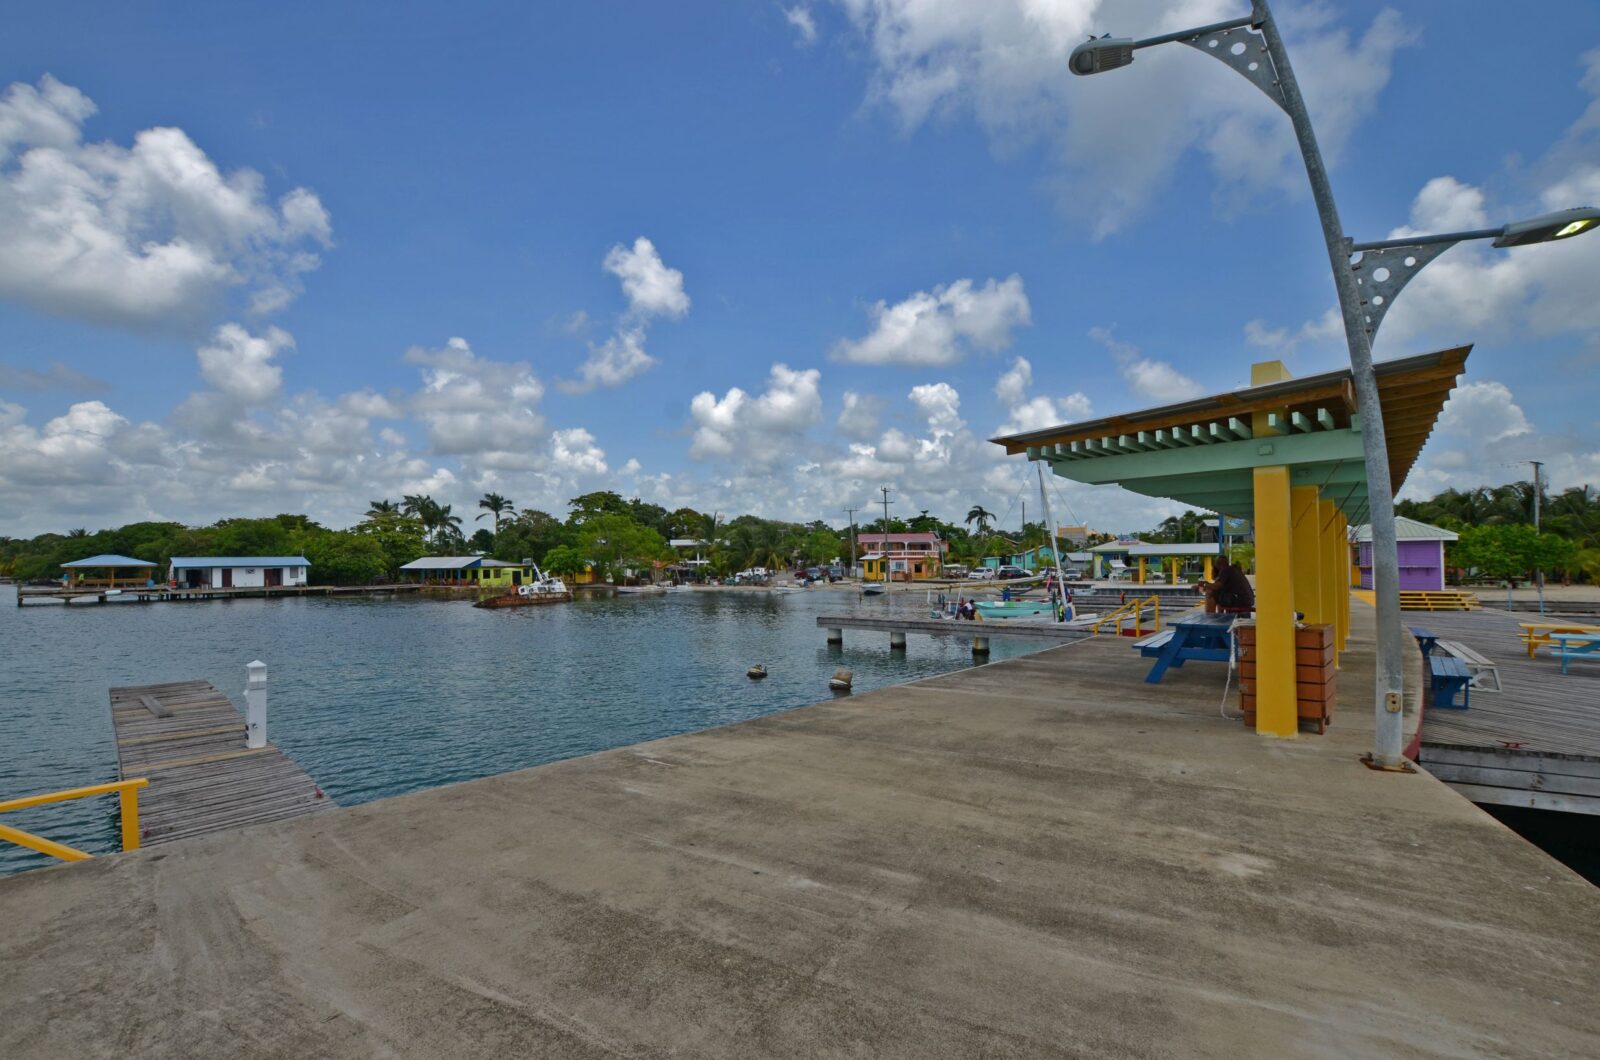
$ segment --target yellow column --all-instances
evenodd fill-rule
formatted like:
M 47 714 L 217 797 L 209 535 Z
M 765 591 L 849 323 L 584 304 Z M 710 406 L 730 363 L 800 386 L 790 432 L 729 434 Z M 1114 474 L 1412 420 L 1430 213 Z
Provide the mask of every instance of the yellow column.
M 1213 577 L 1213 559 L 1211 555 L 1206 555 L 1203 559 L 1203 578 L 1206 582 L 1210 582 Z
M 1258 467 L 1254 472 L 1256 573 L 1257 733 L 1292 739 L 1298 732 L 1295 673 L 1293 559 L 1290 476 L 1287 466 Z M 1250 383 L 1257 385 L 1286 380 L 1293 377 L 1281 360 L 1253 363 Z M 1251 414 L 1253 436 L 1266 439 L 1278 433 L 1269 424 L 1269 409 Z M 1287 409 L 1277 409 L 1280 418 L 1286 417 Z
M 1169 584 L 1177 584 L 1180 565 L 1180 560 L 1174 557 L 1171 561 L 1171 574 L 1169 578 Z
M 1145 556 L 1139 557 L 1138 576 L 1138 584 L 1143 585 L 1146 581 L 1146 570 L 1147 562 Z
M 1316 512 L 1319 527 L 1320 557 L 1319 568 L 1323 613 L 1322 621 L 1333 625 L 1335 637 L 1335 663 L 1338 663 L 1339 640 L 1338 636 L 1341 596 L 1348 597 L 1348 586 L 1341 581 L 1342 568 L 1339 562 L 1339 552 L 1342 545 L 1337 535 L 1338 513 L 1334 501 L 1324 499 L 1319 501 Z
M 1337 516 L 1335 534 L 1339 544 L 1339 558 L 1345 576 L 1340 580 L 1349 582 L 1352 568 L 1348 538 L 1349 526 L 1348 517 L 1342 510 Z M 1339 594 L 1339 606 L 1337 610 L 1336 651 L 1344 652 L 1350 628 L 1350 594 L 1348 590 Z
M 1292 555 L 1294 609 L 1302 613 L 1307 624 L 1322 624 L 1328 621 L 1322 603 L 1321 580 L 1321 527 L 1319 519 L 1318 492 L 1317 486 L 1300 486 L 1291 489 Z
M 1273 466 L 1254 469 L 1256 580 L 1256 729 L 1259 734 L 1287 738 L 1296 736 L 1298 729 L 1296 695 L 1294 598 L 1293 582 L 1291 500 L 1288 467 Z

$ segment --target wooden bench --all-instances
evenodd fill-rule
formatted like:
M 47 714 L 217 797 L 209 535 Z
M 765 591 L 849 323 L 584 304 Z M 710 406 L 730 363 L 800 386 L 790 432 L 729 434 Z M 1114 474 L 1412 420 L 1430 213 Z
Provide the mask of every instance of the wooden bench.
M 1569 673 L 1568 666 L 1571 661 L 1590 662 L 1600 661 L 1600 633 L 1573 634 L 1569 633 L 1555 633 L 1551 638 L 1559 644 L 1549 649 L 1552 656 L 1560 659 L 1563 674 Z
M 1171 629 L 1150 635 L 1134 642 L 1132 647 L 1138 649 L 1142 656 L 1149 657 L 1159 654 L 1162 649 L 1172 638 L 1175 632 Z
M 1427 660 L 1431 675 L 1432 706 L 1437 708 L 1466 709 L 1470 708 L 1470 690 L 1473 676 L 1463 661 L 1452 656 L 1433 654 Z M 1462 701 L 1459 705 L 1454 701 L 1458 691 L 1462 694 Z
M 1496 664 L 1469 646 L 1454 641 L 1438 640 L 1437 646 L 1463 662 L 1472 674 L 1472 690 L 1502 692 L 1501 681 Z M 1483 683 L 1491 676 L 1494 683 L 1492 688 Z
M 1527 649 L 1529 659 L 1533 659 L 1538 649 L 1542 647 L 1556 648 L 1555 634 L 1563 633 L 1580 634 L 1600 634 L 1600 626 L 1585 625 L 1581 623 L 1543 622 L 1519 622 L 1521 630 L 1519 637 Z

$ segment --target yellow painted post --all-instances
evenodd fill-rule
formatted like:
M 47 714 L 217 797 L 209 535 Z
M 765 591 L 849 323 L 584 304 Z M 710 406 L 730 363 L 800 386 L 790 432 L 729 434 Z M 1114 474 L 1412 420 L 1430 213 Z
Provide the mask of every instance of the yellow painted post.
M 1256 729 L 1259 734 L 1292 739 L 1298 732 L 1296 693 L 1294 598 L 1293 583 L 1291 497 L 1289 469 L 1282 465 L 1256 468 L 1253 473 L 1255 510 L 1256 596 Z
M 1175 585 L 1178 581 L 1179 565 L 1180 561 L 1175 556 L 1171 561 L 1171 574 L 1169 580 L 1169 584 Z
M 122 788 L 120 795 L 122 846 L 124 851 L 138 850 L 140 846 L 140 837 L 138 806 L 138 787 L 130 785 Z
M 1303 614 L 1306 624 L 1323 624 L 1328 621 L 1322 603 L 1321 580 L 1321 527 L 1319 519 L 1318 490 L 1317 486 L 1298 486 L 1291 489 L 1291 538 L 1294 609 Z
M 1147 564 L 1146 557 L 1140 555 L 1138 570 L 1138 584 L 1143 585 L 1146 581 L 1146 570 Z
M 1343 652 L 1344 644 L 1350 635 L 1350 591 L 1339 593 L 1338 624 L 1334 630 L 1333 652 Z M 1334 534 L 1341 544 L 1339 551 L 1339 559 L 1346 573 L 1342 581 L 1349 581 L 1350 565 L 1350 517 L 1340 511 Z
M 1209 583 L 1213 577 L 1213 559 L 1211 555 L 1206 555 L 1203 560 L 1203 579 Z
M 1333 625 L 1335 640 L 1335 664 L 1338 664 L 1339 643 L 1338 632 L 1340 624 L 1339 611 L 1342 606 L 1341 596 L 1348 597 L 1348 587 L 1341 582 L 1342 569 L 1339 564 L 1339 551 L 1342 546 L 1337 534 L 1338 512 L 1334 501 L 1323 499 L 1318 502 L 1316 513 L 1319 529 L 1319 576 L 1324 615 L 1322 622 Z

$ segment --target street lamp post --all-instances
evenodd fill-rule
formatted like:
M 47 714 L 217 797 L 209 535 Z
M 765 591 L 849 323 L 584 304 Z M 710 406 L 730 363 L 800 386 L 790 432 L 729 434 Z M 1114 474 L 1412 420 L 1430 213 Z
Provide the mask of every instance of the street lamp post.
M 1371 764 L 1381 769 L 1402 769 L 1403 641 L 1398 594 L 1398 562 L 1386 434 L 1371 353 L 1371 338 L 1395 294 L 1429 260 L 1463 238 L 1494 238 L 1496 247 L 1574 236 L 1594 226 L 1600 214 L 1592 210 L 1549 216 L 1495 230 L 1358 245 L 1345 236 L 1310 117 L 1267 0 L 1253 0 L 1250 16 L 1136 41 L 1128 38 L 1095 37 L 1073 49 L 1067 65 L 1077 75 L 1100 73 L 1131 64 L 1136 50 L 1166 43 L 1180 43 L 1221 60 L 1256 86 L 1287 114 L 1294 129 L 1320 219 L 1341 310 L 1362 428 L 1377 616 L 1376 726 Z M 1385 260 L 1351 259 L 1357 251 L 1400 251 L 1401 269 L 1387 268 Z M 1363 263 L 1371 270 L 1371 298 L 1363 299 L 1362 290 L 1369 282 Z

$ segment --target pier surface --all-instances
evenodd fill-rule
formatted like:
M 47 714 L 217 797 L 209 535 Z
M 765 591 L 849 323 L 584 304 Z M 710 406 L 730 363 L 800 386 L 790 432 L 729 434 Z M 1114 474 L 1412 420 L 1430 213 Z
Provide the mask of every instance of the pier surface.
M 1128 641 L 1107 637 L 733 725 L 427 792 L 0 880 L 0 987 L 8 1001 L 0 1042 L 2 1056 L 821 1057 L 1531 1057 L 1600 1055 L 1600 892 L 1428 775 L 1371 773 L 1355 760 L 1370 745 L 1371 611 L 1358 604 L 1333 727 L 1327 736 L 1268 741 L 1222 715 L 1226 666 L 1193 662 L 1152 687 Z
M 1472 690 L 1469 709 L 1428 708 L 1423 726 L 1419 762 L 1473 801 L 1600 816 L 1600 660 L 1575 661 L 1566 675 L 1544 648 L 1531 660 L 1518 636 L 1521 622 L 1560 621 L 1526 613 L 1513 613 L 1487 608 L 1475 612 L 1407 614 L 1407 624 L 1428 628 L 1446 640 L 1459 642 L 1491 660 L 1497 666 L 1501 691 Z
M 147 778 L 151 781 L 140 797 L 141 842 L 145 846 L 323 811 L 333 806 L 310 777 L 273 743 L 257 749 L 246 747 L 245 720 L 226 696 L 205 680 L 111 689 L 110 706 L 117 747 L 120 779 Z

